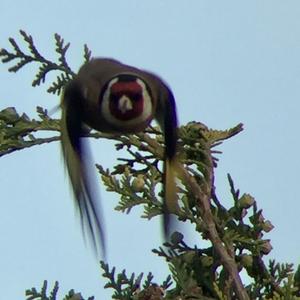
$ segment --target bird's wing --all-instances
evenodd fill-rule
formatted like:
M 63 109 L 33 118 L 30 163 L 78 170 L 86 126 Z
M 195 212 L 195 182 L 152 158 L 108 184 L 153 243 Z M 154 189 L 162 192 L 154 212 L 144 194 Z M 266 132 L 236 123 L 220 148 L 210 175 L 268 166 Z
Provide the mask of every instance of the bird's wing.
M 156 118 L 162 129 L 164 135 L 165 143 L 164 177 L 164 202 L 163 227 L 163 231 L 166 238 L 168 238 L 170 234 L 170 230 L 172 229 L 171 218 L 170 214 L 176 212 L 178 208 L 177 196 L 175 179 L 176 175 L 176 169 L 177 161 L 176 157 L 177 143 L 177 126 L 178 126 L 177 122 L 176 105 L 174 97 L 172 92 L 164 83 L 162 86 L 161 92 L 158 99 L 157 114 Z
M 88 235 L 97 254 L 101 251 L 105 257 L 105 239 L 99 200 L 97 193 L 96 184 L 94 184 L 93 172 L 91 164 L 91 156 L 87 142 L 82 137 L 83 130 L 82 111 L 82 103 L 83 97 L 79 83 L 74 80 L 66 87 L 61 105 L 62 109 L 61 130 L 61 144 L 64 161 L 69 175 L 71 184 L 75 198 L 75 204 L 79 211 L 80 215 L 82 228 L 84 235 Z

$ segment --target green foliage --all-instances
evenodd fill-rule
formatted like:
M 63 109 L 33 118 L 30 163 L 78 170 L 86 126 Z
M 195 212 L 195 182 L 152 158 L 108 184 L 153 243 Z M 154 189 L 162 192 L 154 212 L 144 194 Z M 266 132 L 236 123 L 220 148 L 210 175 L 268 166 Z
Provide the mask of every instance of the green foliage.
M 0 55 L 3 63 L 14 62 L 14 65 L 8 69 L 11 72 L 17 72 L 26 65 L 33 62 L 37 63 L 39 66 L 37 74 L 32 82 L 32 86 L 38 86 L 45 82 L 47 74 L 52 71 L 58 73 L 56 80 L 52 82 L 47 91 L 54 94 L 60 95 L 64 86 L 75 74 L 69 66 L 66 60 L 66 53 L 71 43 L 65 43 L 59 34 L 54 34 L 55 44 L 55 51 L 58 56 L 58 61 L 54 62 L 44 57 L 36 48 L 33 38 L 24 31 L 20 29 L 20 34 L 27 46 L 27 51 L 23 51 L 14 38 L 8 38 L 13 50 L 0 49 Z M 85 61 L 89 60 L 91 56 L 91 52 L 85 44 L 84 49 L 84 57 Z
M 11 153 L 15 151 L 34 146 L 59 140 L 60 139 L 59 135 L 52 136 L 48 137 L 38 137 L 36 134 L 43 131 L 48 133 L 53 132 L 59 133 L 60 129 L 59 122 L 58 120 L 51 119 L 48 115 L 47 111 L 40 107 L 37 107 L 37 111 L 39 120 L 31 119 L 24 113 L 22 115 L 18 114 L 14 107 L 9 107 L 0 111 L 0 157 L 7 154 Z
M 58 282 L 55 282 L 53 289 L 48 294 L 47 291 L 47 287 L 48 283 L 45 279 L 42 286 L 40 291 L 37 291 L 36 288 L 31 288 L 30 290 L 26 290 L 26 300 L 58 300 L 57 296 L 59 288 L 59 286 Z M 65 300 L 85 300 L 81 295 L 80 293 L 75 293 L 73 289 L 68 292 L 68 294 L 62 299 Z M 94 300 L 94 297 L 88 297 L 90 298 L 85 298 L 88 300 Z
M 114 290 L 112 297 L 113 299 L 124 300 L 139 299 L 139 295 L 142 290 L 146 290 L 152 287 L 158 287 L 158 285 L 152 282 L 153 276 L 151 272 L 149 272 L 143 284 L 141 283 L 143 276 L 143 272 L 136 277 L 134 273 L 129 277 L 126 275 L 126 271 L 124 270 L 120 273 L 116 275 L 114 266 L 110 271 L 108 265 L 101 261 L 101 268 L 104 270 L 103 277 L 108 279 L 108 283 L 105 286 L 105 288 L 110 288 Z M 168 288 L 171 284 L 171 278 L 169 275 L 160 287 L 160 291 L 162 292 Z
M 186 244 L 183 234 L 175 232 L 169 241 L 152 252 L 160 258 L 164 259 L 169 266 L 171 274 L 162 284 L 153 283 L 153 276 L 150 272 L 142 284 L 143 274 L 127 276 L 125 270 L 117 275 L 115 267 L 110 270 L 108 265 L 102 262 L 103 275 L 107 282 L 105 287 L 113 290 L 112 299 L 130 299 L 135 300 L 154 299 L 300 299 L 300 266 L 295 273 L 292 264 L 280 264 L 273 261 L 266 262 L 266 257 L 272 249 L 270 240 L 264 236 L 273 229 L 272 223 L 265 218 L 255 199 L 249 193 L 241 193 L 235 186 L 233 179 L 228 174 L 228 182 L 233 204 L 228 208 L 223 205 L 214 185 L 214 174 L 220 152 L 217 147 L 243 130 L 241 123 L 228 130 L 213 130 L 198 122 L 191 122 L 179 128 L 179 140 L 180 148 L 177 193 L 180 208 L 176 215 L 180 221 L 189 221 L 202 239 L 207 241 L 206 247 Z M 144 209 L 141 217 L 151 219 L 161 214 L 163 210 L 161 189 L 162 175 L 162 163 L 164 150 L 162 134 L 157 127 L 150 127 L 144 132 L 139 134 L 115 136 L 92 131 L 86 133 L 87 137 L 112 139 L 119 154 L 119 162 L 112 171 L 100 165 L 96 165 L 107 191 L 121 195 L 115 210 L 128 213 L 136 207 L 142 205 Z M 60 125 L 58 120 L 52 119 L 42 107 L 37 108 L 38 120 L 29 118 L 25 113 L 20 114 L 11 106 L 0 111 L 0 156 L 33 146 L 59 140 Z M 65 42 L 57 33 L 55 37 L 55 50 L 58 55 L 58 62 L 53 62 L 44 58 L 37 49 L 30 35 L 19 31 L 28 49 L 24 52 L 13 38 L 8 39 L 14 50 L 1 49 L 0 54 L 4 63 L 12 62 L 16 63 L 8 69 L 14 73 L 33 61 L 40 65 L 32 86 L 41 85 L 46 79 L 46 75 L 51 71 L 60 73 L 51 84 L 47 92 L 60 95 L 64 86 L 74 75 L 66 60 L 66 54 L 70 44 Z M 46 292 L 47 282 L 45 281 L 40 292 L 33 289 L 26 291 L 27 299 L 56 300 L 58 285 L 57 282 L 48 297 Z M 82 299 L 80 295 L 71 291 L 64 299 Z M 90 50 L 85 45 L 83 61 L 88 61 L 91 56 Z M 248 276 L 248 284 L 242 284 L 240 277 L 241 271 Z

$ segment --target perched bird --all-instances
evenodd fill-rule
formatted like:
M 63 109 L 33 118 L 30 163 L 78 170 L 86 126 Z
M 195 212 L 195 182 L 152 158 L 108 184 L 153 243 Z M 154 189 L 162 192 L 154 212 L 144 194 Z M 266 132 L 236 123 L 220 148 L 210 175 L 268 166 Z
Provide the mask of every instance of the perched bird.
M 99 251 L 99 243 L 103 254 L 105 254 L 105 239 L 99 200 L 89 168 L 90 157 L 88 145 L 83 137 L 87 127 L 103 132 L 118 134 L 142 132 L 154 118 L 158 123 L 163 131 L 165 142 L 164 187 L 164 211 L 163 228 L 166 237 L 169 233 L 169 215 L 176 210 L 177 205 L 174 167 L 176 158 L 177 130 L 177 121 L 175 100 L 171 90 L 161 78 L 147 71 L 123 64 L 117 60 L 105 58 L 95 58 L 84 64 L 80 69 L 78 73 L 65 87 L 61 104 L 62 113 L 61 126 L 61 143 L 63 156 L 75 197 L 75 203 L 79 210 L 83 232 L 89 235 L 95 249 Z

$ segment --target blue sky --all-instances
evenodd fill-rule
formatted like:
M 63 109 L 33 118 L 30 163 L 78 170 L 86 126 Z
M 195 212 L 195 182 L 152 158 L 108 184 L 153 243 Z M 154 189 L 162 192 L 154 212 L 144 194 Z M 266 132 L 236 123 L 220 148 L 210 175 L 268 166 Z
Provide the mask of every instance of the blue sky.
M 137 0 L 115 1 L 77 1 L 55 0 L 43 3 L 34 0 L 16 2 L 1 0 L 0 47 L 8 47 L 8 37 L 18 37 L 18 29 L 24 29 L 33 36 L 40 51 L 50 58 L 54 58 L 54 32 L 60 33 L 71 45 L 68 62 L 76 71 L 82 63 L 82 45 L 87 43 L 95 56 L 106 56 L 115 58 L 132 65 L 150 70 L 162 76 L 171 86 L 176 98 L 180 123 L 196 120 L 216 129 L 226 129 L 240 122 L 244 123 L 245 131 L 218 148 L 223 151 L 217 170 L 217 192 L 225 205 L 231 205 L 225 174 L 230 173 L 241 191 L 251 193 L 256 199 L 266 218 L 271 220 L 276 228 L 267 236 L 272 239 L 273 250 L 270 257 L 282 262 L 299 263 L 300 236 L 297 231 L 299 227 L 299 193 L 300 145 L 299 141 L 300 85 L 300 1 L 258 0 L 254 1 L 203 1 L 197 0 L 183 1 L 165 0 L 141 1 Z M 99 268 L 91 252 L 84 244 L 74 210 L 67 179 L 64 173 L 59 145 L 55 143 L 12 154 L 0 159 L 1 208 L 0 213 L 0 266 L 1 298 L 6 299 L 24 299 L 24 289 L 40 285 L 45 278 L 51 286 L 57 279 L 61 286 L 61 296 L 71 288 L 82 292 L 83 296 L 95 295 L 97 299 L 109 297 L 110 292 L 102 289 L 105 282 L 101 279 Z M 169 273 L 163 261 L 149 251 L 161 243 L 159 220 L 155 223 L 137 219 L 138 212 L 128 216 L 112 211 L 118 197 L 107 193 L 101 185 L 108 240 L 108 262 L 121 270 L 137 273 L 151 271 L 159 282 Z M 46 86 L 32 88 L 31 83 L 35 69 L 33 65 L 15 74 L 7 73 L 7 65 L 0 64 L 0 71 L 0 109 L 11 106 L 34 117 L 37 104 L 51 109 L 59 103 L 58 97 L 46 93 Z M 117 157 L 112 144 L 104 141 L 92 142 L 95 160 L 107 167 L 112 167 Z

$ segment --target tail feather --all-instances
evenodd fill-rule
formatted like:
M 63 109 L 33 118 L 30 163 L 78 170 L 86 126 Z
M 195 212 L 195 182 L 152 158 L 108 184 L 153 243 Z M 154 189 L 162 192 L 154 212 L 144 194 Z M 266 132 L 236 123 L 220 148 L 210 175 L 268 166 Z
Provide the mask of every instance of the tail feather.
M 177 166 L 176 158 L 171 159 L 173 160 L 167 159 L 165 160 L 164 167 L 164 202 L 163 225 L 163 232 L 166 239 L 168 239 L 174 226 L 171 216 L 171 214 L 175 214 L 179 210 L 178 202 L 176 182 L 176 164 Z

